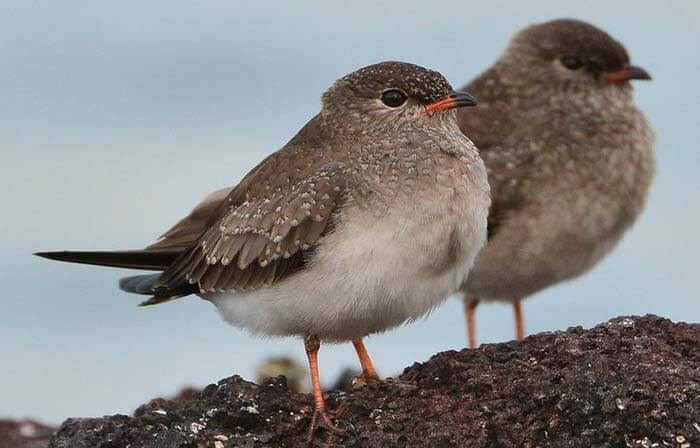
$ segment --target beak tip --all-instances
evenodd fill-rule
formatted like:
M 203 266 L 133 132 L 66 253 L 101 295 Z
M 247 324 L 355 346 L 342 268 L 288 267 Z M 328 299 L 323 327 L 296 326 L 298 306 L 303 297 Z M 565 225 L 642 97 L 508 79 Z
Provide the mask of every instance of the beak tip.
M 625 67 L 617 71 L 611 72 L 607 74 L 607 80 L 612 83 L 616 83 L 633 80 L 652 80 L 651 75 L 644 69 L 640 67 L 632 65 L 626 65 Z
M 442 99 L 436 102 L 426 106 L 426 112 L 430 115 L 438 111 L 464 107 L 471 107 L 476 106 L 478 102 L 476 98 L 466 92 L 452 91 Z
M 454 91 L 449 95 L 454 97 L 457 105 L 457 107 L 473 107 L 478 105 L 478 99 L 472 95 L 466 92 Z
M 630 65 L 628 68 L 630 75 L 630 79 L 643 80 L 652 80 L 652 76 L 644 69 L 640 67 Z

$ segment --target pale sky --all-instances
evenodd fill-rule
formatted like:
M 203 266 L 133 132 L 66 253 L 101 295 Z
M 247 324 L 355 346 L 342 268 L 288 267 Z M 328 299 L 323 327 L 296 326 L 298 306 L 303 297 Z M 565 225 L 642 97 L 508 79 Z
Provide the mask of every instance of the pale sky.
M 535 296 L 524 304 L 527 332 L 550 331 L 577 325 L 589 327 L 621 314 L 655 313 L 675 320 L 700 321 L 700 298 L 697 284 L 700 217 L 698 206 L 700 58 L 698 54 L 700 5 L 697 1 L 535 1 L 518 11 L 511 2 L 382 2 L 294 2 L 147 2 L 38 2 L 7 0 L 0 3 L 0 198 L 4 218 L 0 222 L 0 280 L 6 288 L 0 298 L 0 416 L 33 416 L 55 423 L 67 417 L 127 413 L 154 396 L 172 394 L 185 385 L 204 385 L 235 373 L 252 379 L 255 365 L 268 355 L 289 354 L 304 362 L 302 343 L 296 340 L 258 340 L 224 324 L 209 303 L 193 298 L 143 310 L 135 305 L 142 299 L 119 292 L 115 282 L 128 271 L 47 262 L 29 255 L 36 250 L 138 248 L 148 244 L 212 190 L 234 184 L 264 156 L 280 148 L 319 108 L 319 97 L 334 79 L 365 65 L 391 59 L 417 63 L 441 71 L 456 87 L 464 84 L 494 61 L 513 33 L 527 24 L 562 17 L 576 17 L 603 27 L 627 46 L 634 63 L 648 69 L 655 81 L 635 84 L 637 101 L 656 129 L 658 170 L 647 210 L 616 251 L 588 275 Z M 390 375 L 441 350 L 463 348 L 465 340 L 461 303 L 453 298 L 424 321 L 368 339 L 367 346 L 381 374 Z M 480 342 L 506 341 L 513 337 L 511 309 L 503 304 L 478 308 Z M 351 346 L 322 346 L 321 374 L 329 383 L 343 367 L 357 365 Z

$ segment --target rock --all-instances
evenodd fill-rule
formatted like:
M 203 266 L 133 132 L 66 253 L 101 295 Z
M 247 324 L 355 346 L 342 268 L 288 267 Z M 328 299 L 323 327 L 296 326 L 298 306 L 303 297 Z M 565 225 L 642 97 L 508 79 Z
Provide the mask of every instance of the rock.
M 349 410 L 338 424 L 347 431 L 347 437 L 330 436 L 320 429 L 313 446 L 350 447 L 656 447 L 700 447 L 700 324 L 675 323 L 655 316 L 617 318 L 591 329 L 573 328 L 567 331 L 534 335 L 521 342 L 482 345 L 478 350 L 447 351 L 408 368 L 396 379 L 346 392 L 335 391 L 328 393 L 328 405 L 345 403 Z M 49 442 L 52 448 L 173 447 L 303 447 L 311 406 L 310 396 L 290 392 L 283 376 L 256 385 L 235 376 L 210 385 L 197 395 L 180 401 L 154 400 L 138 409 L 133 417 L 118 415 L 96 419 L 68 419 Z
M 265 359 L 262 363 L 257 366 L 256 371 L 256 383 L 262 383 L 269 378 L 275 377 L 283 374 L 287 380 L 287 384 L 293 392 L 306 393 L 311 392 L 309 374 L 308 369 L 293 358 L 285 356 L 277 356 Z
M 48 446 L 49 436 L 57 429 L 31 419 L 18 420 L 0 419 L 0 448 L 45 448 Z

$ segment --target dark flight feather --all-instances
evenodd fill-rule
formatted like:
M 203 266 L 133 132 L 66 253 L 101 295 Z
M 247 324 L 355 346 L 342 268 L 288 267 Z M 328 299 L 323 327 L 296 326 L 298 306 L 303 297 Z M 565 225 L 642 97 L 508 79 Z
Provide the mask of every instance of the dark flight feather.
M 182 252 L 182 249 L 171 249 L 167 250 L 159 250 L 149 251 L 139 250 L 117 251 L 66 251 L 38 252 L 34 254 L 47 259 L 75 263 L 113 267 L 148 270 L 164 270 L 168 268 Z

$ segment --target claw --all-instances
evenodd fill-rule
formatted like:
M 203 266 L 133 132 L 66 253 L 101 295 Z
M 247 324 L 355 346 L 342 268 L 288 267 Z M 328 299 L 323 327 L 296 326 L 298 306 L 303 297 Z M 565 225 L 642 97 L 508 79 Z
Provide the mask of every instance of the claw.
M 339 428 L 333 423 L 332 419 L 339 419 L 347 410 L 347 406 L 343 403 L 335 410 L 318 409 L 314 411 L 307 435 L 307 448 L 312 447 L 313 439 L 316 430 L 320 427 L 333 434 L 340 436 L 345 435 L 345 431 Z
M 376 371 L 364 345 L 361 339 L 351 341 L 353 344 L 356 351 L 362 367 L 362 373 L 360 377 L 356 378 L 353 382 L 353 387 L 357 381 L 360 386 L 372 382 L 382 382 Z
M 379 384 L 384 383 L 384 380 L 380 378 L 378 374 L 374 373 L 375 374 L 364 374 L 364 373 L 357 377 L 366 383 L 377 383 Z
M 334 419 L 339 419 L 343 417 L 348 410 L 348 407 L 346 403 L 342 403 L 335 409 L 326 411 L 329 416 L 330 416 Z
M 325 428 L 329 433 L 343 436 L 345 432 L 333 423 L 332 418 L 338 418 L 346 412 L 348 406 L 341 404 L 336 411 L 330 411 L 326 410 L 323 394 L 321 389 L 318 368 L 318 352 L 320 345 L 318 338 L 314 336 L 306 336 L 304 343 L 309 363 L 313 389 L 313 413 L 307 436 L 307 447 L 311 447 L 315 431 L 319 426 Z
M 364 373 L 354 378 L 353 377 L 352 386 L 353 390 L 359 389 L 367 385 L 371 384 L 380 385 L 385 382 L 377 375 L 373 375 Z

